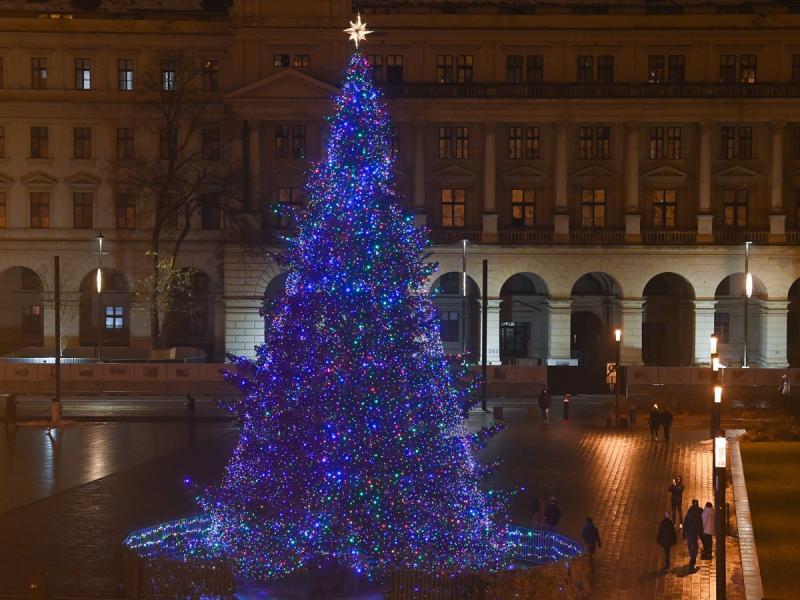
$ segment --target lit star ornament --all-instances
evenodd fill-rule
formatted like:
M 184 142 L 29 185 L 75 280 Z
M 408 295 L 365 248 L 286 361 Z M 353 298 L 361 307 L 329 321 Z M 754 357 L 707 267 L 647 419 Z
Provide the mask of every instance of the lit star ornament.
M 373 32 L 366 29 L 366 23 L 362 23 L 360 17 L 360 12 L 357 16 L 356 22 L 350 22 L 350 28 L 343 30 L 344 32 L 349 34 L 349 39 L 354 41 L 357 50 L 360 41 L 366 41 L 366 35 L 367 35 Z

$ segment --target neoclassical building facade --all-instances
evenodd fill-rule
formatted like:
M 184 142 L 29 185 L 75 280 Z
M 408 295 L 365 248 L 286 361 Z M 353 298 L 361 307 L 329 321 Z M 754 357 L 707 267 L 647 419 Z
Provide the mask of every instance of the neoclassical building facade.
M 480 347 L 480 297 L 487 294 L 488 356 L 491 363 L 580 364 L 596 374 L 613 354 L 612 330 L 622 328 L 622 363 L 680 366 L 709 362 L 708 337 L 717 332 L 726 364 L 747 364 L 779 368 L 800 362 L 800 116 L 800 16 L 790 3 L 587 2 L 338 0 L 290 5 L 260 0 L 208 3 L 186 1 L 172 3 L 101 3 L 90 11 L 62 2 L 38 3 L 36 12 L 21 10 L 18 2 L 0 2 L 4 40 L 0 118 L 5 144 L 0 161 L 0 285 L 8 292 L 0 302 L 0 326 L 27 348 L 52 346 L 52 255 L 59 252 L 65 265 L 66 346 L 92 354 L 91 274 L 97 266 L 96 231 L 108 240 L 104 266 L 118 274 L 116 287 L 100 308 L 112 328 L 106 351 L 130 357 L 148 350 L 149 316 L 132 289 L 145 268 L 147 198 L 137 198 L 134 226 L 119 217 L 124 208 L 109 167 L 119 149 L 121 129 L 133 129 L 147 148 L 146 124 L 137 122 L 138 90 L 122 90 L 127 64 L 133 77 L 176 47 L 216 69 L 218 85 L 202 92 L 239 131 L 232 154 L 242 180 L 237 210 L 257 233 L 258 244 L 242 245 L 223 224 L 198 223 L 189 235 L 181 261 L 203 272 L 202 318 L 175 332 L 174 345 L 198 348 L 217 361 L 227 352 L 252 355 L 284 281 L 274 257 L 274 234 L 293 225 L 275 216 L 275 207 L 301 203 L 305 168 L 325 153 L 324 117 L 351 48 L 342 30 L 357 10 L 374 32 L 362 47 L 387 98 L 394 123 L 397 188 L 407 206 L 429 230 L 439 271 L 433 281 L 445 345 L 451 352 Z M 754 284 L 750 298 L 744 293 L 746 241 Z M 482 289 L 482 261 L 488 261 L 488 286 Z M 90 89 L 79 89 L 88 66 Z M 46 90 L 36 74 L 46 65 Z M 91 150 L 83 152 L 88 128 Z

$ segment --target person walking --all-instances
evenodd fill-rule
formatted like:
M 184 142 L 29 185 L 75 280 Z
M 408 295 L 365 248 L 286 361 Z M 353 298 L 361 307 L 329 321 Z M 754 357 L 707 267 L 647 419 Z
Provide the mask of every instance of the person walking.
M 788 373 L 784 373 L 782 377 L 780 386 L 779 387 L 779 400 L 781 404 L 781 408 L 785 409 L 789 408 L 791 393 L 791 385 Z
M 530 504 L 531 520 L 532 526 L 535 528 L 541 528 L 542 522 L 542 511 L 538 495 L 532 498 L 531 505 Z
M 703 526 L 702 511 L 699 506 L 699 500 L 693 499 L 690 508 L 688 509 L 683 521 L 683 529 L 687 544 L 690 559 L 689 564 L 689 571 L 693 573 L 697 570 L 696 565 L 698 550 L 699 537 L 703 532 Z
M 665 512 L 662 520 L 659 525 L 656 541 L 662 548 L 664 552 L 664 572 L 670 568 L 670 562 L 671 548 L 677 544 L 677 537 L 675 532 L 674 523 L 670 518 L 669 512 Z
M 542 422 L 545 424 L 549 424 L 549 410 L 551 403 L 551 396 L 549 391 L 546 385 L 542 390 L 539 396 L 538 401 L 541 413 Z
M 673 479 L 668 491 L 671 496 L 671 501 L 672 521 L 678 523 L 679 527 L 683 527 L 682 514 L 682 498 L 685 488 L 681 476 L 676 475 Z
M 596 551 L 596 550 L 602 546 L 599 531 L 593 522 L 592 517 L 587 517 L 586 522 L 582 530 L 581 535 L 586 547 L 586 551 L 589 555 L 593 555 Z
M 559 523 L 562 512 L 557 503 L 555 496 L 551 496 L 544 510 L 545 527 L 551 531 L 556 531 Z
M 701 536 L 702 548 L 701 559 L 708 560 L 712 560 L 712 550 L 713 546 L 712 542 L 712 538 L 715 534 L 715 511 L 711 502 L 706 502 L 705 506 L 702 512 L 702 518 L 703 528 Z
M 658 438 L 658 432 L 660 424 L 660 416 L 657 404 L 654 404 L 652 409 L 649 415 L 649 423 L 650 431 L 652 439 L 657 440 Z
M 674 417 L 666 406 L 659 416 L 660 423 L 663 430 L 664 438 L 664 442 L 669 442 L 670 438 L 670 431 Z

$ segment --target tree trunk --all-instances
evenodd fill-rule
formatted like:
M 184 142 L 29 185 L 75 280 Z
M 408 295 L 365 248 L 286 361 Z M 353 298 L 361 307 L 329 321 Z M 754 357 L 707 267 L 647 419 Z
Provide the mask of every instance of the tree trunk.
M 152 348 L 159 348 L 161 345 L 161 338 L 160 323 L 158 305 L 158 287 L 160 282 L 159 261 L 158 249 L 159 247 L 158 238 L 154 236 L 153 245 L 153 250 L 151 270 L 150 293 L 150 326 L 151 344 Z

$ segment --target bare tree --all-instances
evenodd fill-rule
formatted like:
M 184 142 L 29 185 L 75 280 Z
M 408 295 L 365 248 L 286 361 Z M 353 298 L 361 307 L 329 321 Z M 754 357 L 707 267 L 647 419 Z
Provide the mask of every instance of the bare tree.
M 202 220 L 209 218 L 221 220 L 226 215 L 229 226 L 236 218 L 236 206 L 238 195 L 237 176 L 231 155 L 233 134 L 232 123 L 217 95 L 207 91 L 209 84 L 209 63 L 198 64 L 185 54 L 173 54 L 161 59 L 156 69 L 145 78 L 145 91 L 149 99 L 144 105 L 141 117 L 153 139 L 158 139 L 157 151 L 148 153 L 145 148 L 138 149 L 134 159 L 118 159 L 114 165 L 118 182 L 136 191 L 146 207 L 144 214 L 150 230 L 149 250 L 150 274 L 142 286 L 149 305 L 151 340 L 154 348 L 163 345 L 162 317 L 166 312 L 182 310 L 176 300 L 191 294 L 191 278 L 178 263 L 179 255 L 190 231 Z

